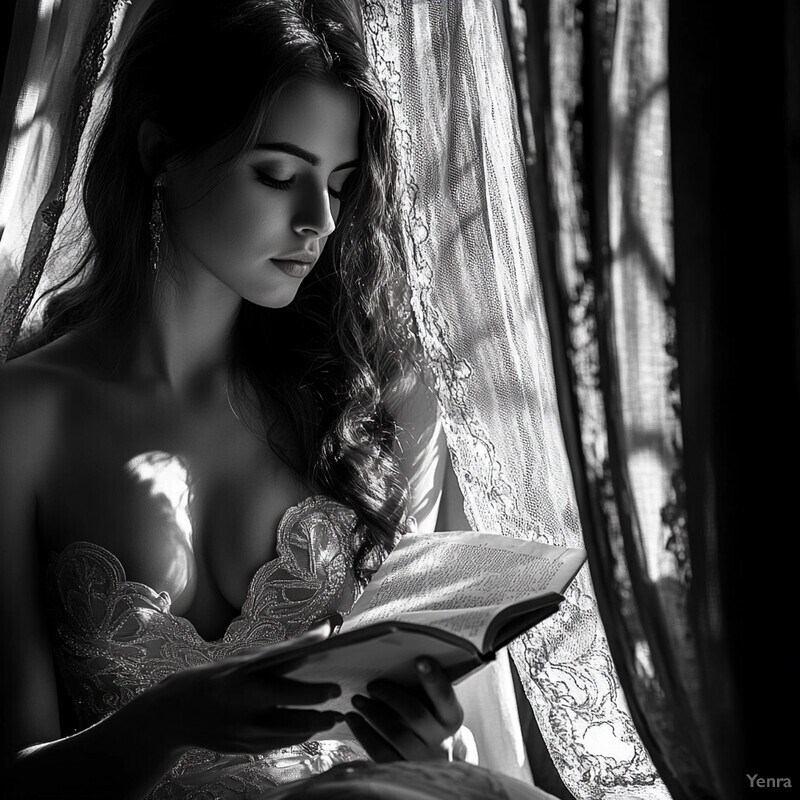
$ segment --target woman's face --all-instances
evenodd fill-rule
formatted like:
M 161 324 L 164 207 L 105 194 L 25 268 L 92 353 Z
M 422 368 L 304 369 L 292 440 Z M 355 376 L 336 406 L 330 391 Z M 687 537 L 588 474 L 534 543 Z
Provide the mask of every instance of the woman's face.
M 340 205 L 338 197 L 358 158 L 359 103 L 355 92 L 338 86 L 308 80 L 287 85 L 280 94 L 270 116 L 260 131 L 255 149 L 246 153 L 231 171 L 214 172 L 220 156 L 212 150 L 189 163 L 167 170 L 166 203 L 167 222 L 183 278 L 209 280 L 260 306 L 277 308 L 291 303 L 303 279 L 308 275 L 335 227 Z

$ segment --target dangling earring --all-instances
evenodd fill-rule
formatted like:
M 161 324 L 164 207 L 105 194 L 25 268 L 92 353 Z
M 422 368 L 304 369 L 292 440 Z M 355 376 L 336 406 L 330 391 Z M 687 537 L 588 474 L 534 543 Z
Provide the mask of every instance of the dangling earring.
M 150 260 L 151 266 L 154 271 L 158 271 L 160 256 L 160 245 L 164 227 L 163 210 L 163 175 L 158 175 L 154 183 L 153 198 L 149 226 L 151 243 Z

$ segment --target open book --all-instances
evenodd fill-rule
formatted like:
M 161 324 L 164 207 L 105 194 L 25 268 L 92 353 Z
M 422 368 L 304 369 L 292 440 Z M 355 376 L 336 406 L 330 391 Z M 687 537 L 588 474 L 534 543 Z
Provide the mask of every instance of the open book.
M 498 650 L 557 611 L 565 591 L 587 558 L 584 549 L 558 547 L 485 532 L 441 532 L 404 536 L 373 577 L 337 634 L 323 641 L 300 646 L 286 653 L 286 658 L 299 661 L 285 674 L 299 680 L 336 682 L 342 687 L 342 695 L 319 708 L 350 712 L 352 695 L 366 693 L 365 684 L 379 678 L 410 686 L 418 684 L 415 661 L 420 656 L 435 657 L 455 684 L 493 659 Z

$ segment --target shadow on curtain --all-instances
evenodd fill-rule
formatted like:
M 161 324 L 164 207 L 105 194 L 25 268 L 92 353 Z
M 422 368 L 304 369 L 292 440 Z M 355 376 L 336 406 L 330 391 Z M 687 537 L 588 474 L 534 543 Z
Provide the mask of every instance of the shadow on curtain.
M 560 406 L 598 603 L 633 719 L 663 780 L 676 800 L 740 798 L 758 789 L 757 778 L 791 778 L 788 742 L 777 730 L 783 704 L 792 701 L 797 664 L 783 610 L 791 606 L 776 549 L 799 528 L 789 501 L 797 485 L 799 205 L 798 152 L 800 10 L 790 2 L 759 10 L 757 17 L 736 15 L 722 4 L 659 0 L 503 0 L 540 266 L 548 311 Z

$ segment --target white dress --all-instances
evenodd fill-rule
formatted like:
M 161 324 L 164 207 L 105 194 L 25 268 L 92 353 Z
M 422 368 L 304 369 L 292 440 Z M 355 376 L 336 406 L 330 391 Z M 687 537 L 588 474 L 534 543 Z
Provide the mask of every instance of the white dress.
M 180 670 L 240 653 L 253 647 L 274 644 L 303 633 L 313 623 L 335 612 L 347 615 L 366 583 L 354 570 L 354 557 L 362 542 L 352 535 L 354 511 L 326 497 L 312 497 L 286 511 L 278 528 L 277 557 L 261 566 L 252 578 L 241 613 L 229 625 L 222 638 L 206 642 L 188 619 L 172 614 L 170 597 L 144 584 L 127 580 L 122 564 L 111 552 L 94 543 L 74 542 L 52 557 L 47 569 L 48 599 L 57 664 L 81 728 L 92 724 L 119 709 L 138 694 Z M 335 796 L 396 798 L 400 800 L 424 798 L 478 800 L 549 797 L 526 784 L 472 765 L 439 763 L 372 764 L 356 740 L 320 740 L 252 756 L 223 754 L 196 748 L 184 754 L 149 795 L 148 800 L 245 800 Z M 366 573 L 380 566 L 373 554 L 366 559 Z

